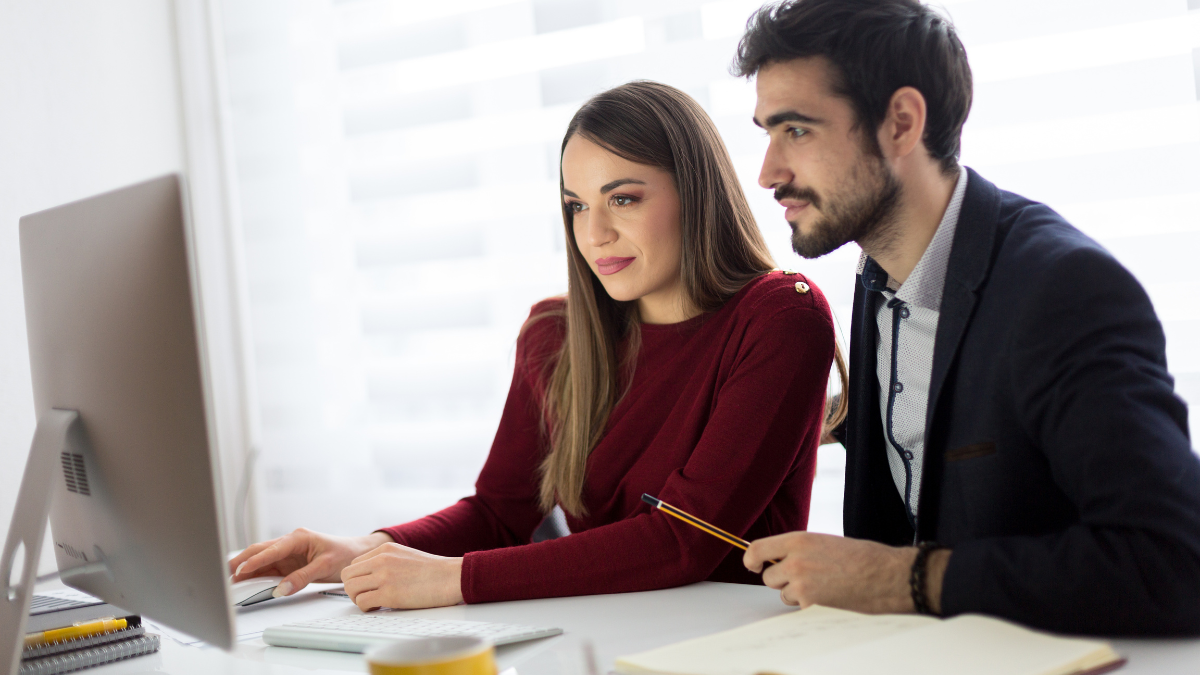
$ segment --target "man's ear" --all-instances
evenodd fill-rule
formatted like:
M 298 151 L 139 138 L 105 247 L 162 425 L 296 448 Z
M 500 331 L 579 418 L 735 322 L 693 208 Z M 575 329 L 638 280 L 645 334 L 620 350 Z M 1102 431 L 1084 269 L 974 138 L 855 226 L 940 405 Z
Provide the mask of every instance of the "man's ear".
M 899 89 L 893 94 L 889 102 L 885 118 L 878 131 L 878 139 L 880 148 L 885 158 L 896 159 L 909 155 L 917 148 L 924 148 L 922 140 L 926 121 L 927 107 L 923 95 L 915 88 L 908 86 Z

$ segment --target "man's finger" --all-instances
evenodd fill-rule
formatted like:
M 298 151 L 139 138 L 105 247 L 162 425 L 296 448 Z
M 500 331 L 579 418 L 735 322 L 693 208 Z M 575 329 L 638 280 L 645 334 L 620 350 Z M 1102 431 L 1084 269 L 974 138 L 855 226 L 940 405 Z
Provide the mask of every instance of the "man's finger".
M 793 546 L 797 536 L 805 533 L 793 532 L 759 539 L 752 542 L 743 557 L 744 565 L 753 572 L 761 572 L 766 562 L 782 560 Z
M 782 566 L 775 565 L 767 568 L 763 573 L 762 578 L 764 585 L 774 589 L 783 589 L 788 583 L 789 579 Z

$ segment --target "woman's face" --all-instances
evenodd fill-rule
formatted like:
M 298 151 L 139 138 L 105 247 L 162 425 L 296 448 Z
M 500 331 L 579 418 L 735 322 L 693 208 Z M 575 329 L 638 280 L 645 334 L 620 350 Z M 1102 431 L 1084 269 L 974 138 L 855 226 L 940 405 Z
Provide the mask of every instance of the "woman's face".
M 573 135 L 563 151 L 562 168 L 565 204 L 573 213 L 573 233 L 579 250 L 610 296 L 617 301 L 637 301 L 641 320 L 647 323 L 673 323 L 687 319 L 691 314 L 685 306 L 681 273 L 680 203 L 672 175 L 659 168 L 636 163 L 621 157 L 578 135 Z

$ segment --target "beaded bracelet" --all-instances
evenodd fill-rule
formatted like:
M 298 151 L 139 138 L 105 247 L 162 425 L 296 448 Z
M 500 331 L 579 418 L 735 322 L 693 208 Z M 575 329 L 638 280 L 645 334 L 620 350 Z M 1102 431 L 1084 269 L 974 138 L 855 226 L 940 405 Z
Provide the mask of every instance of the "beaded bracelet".
M 930 606 L 926 589 L 927 558 L 931 552 L 944 548 L 936 542 L 926 541 L 917 545 L 918 550 L 911 569 L 910 578 L 910 587 L 913 604 L 917 613 L 927 615 L 937 615 Z

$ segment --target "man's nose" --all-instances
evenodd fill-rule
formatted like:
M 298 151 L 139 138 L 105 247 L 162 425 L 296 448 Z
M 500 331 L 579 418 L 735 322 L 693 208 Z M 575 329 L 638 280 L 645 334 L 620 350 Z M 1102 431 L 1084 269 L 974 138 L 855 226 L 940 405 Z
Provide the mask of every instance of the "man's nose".
M 793 173 L 785 162 L 781 151 L 773 140 L 768 147 L 758 179 L 759 185 L 764 188 L 771 189 L 791 183 L 794 177 Z

